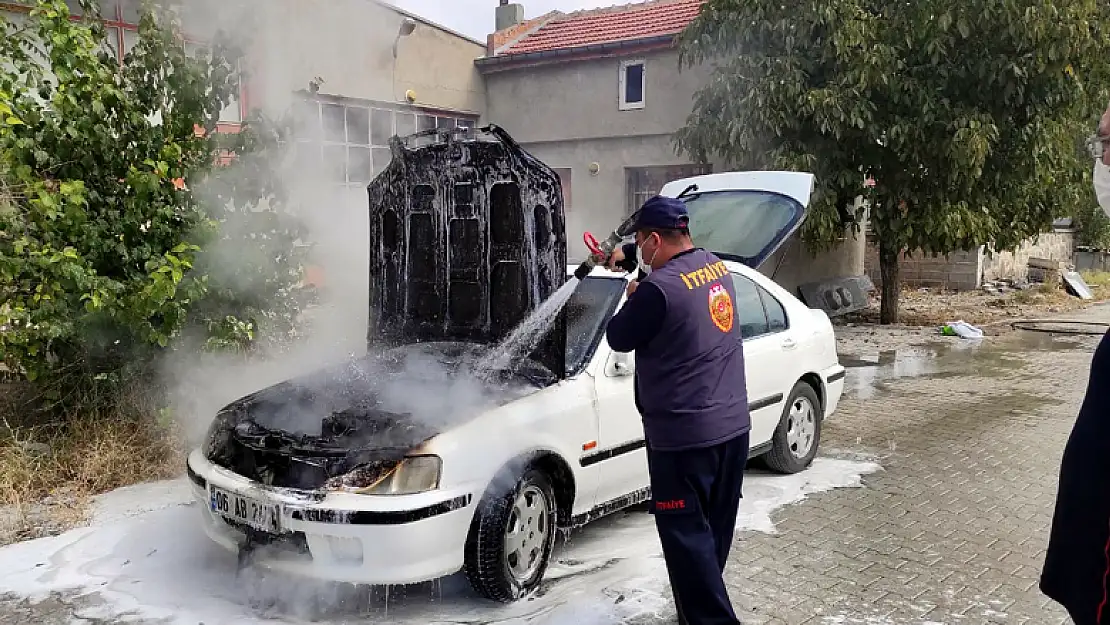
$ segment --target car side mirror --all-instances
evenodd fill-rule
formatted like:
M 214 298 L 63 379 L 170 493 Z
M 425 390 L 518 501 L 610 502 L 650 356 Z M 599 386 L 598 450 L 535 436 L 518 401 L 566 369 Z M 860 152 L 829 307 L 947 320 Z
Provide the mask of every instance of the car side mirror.
M 610 357 L 608 365 L 606 369 L 606 375 L 609 377 L 624 377 L 633 375 L 634 371 L 634 361 L 631 354 L 627 353 L 623 353 L 613 352 Z

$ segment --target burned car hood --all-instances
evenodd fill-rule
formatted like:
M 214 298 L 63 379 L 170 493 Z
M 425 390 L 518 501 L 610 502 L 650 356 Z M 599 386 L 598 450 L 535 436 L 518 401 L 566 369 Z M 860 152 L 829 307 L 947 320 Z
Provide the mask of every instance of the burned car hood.
M 492 346 L 502 339 L 566 281 L 566 238 L 561 185 L 554 171 L 519 147 L 505 131 L 493 125 L 478 129 L 439 129 L 391 140 L 392 161 L 369 185 L 369 253 L 370 295 L 369 344 L 396 344 L 429 341 L 470 341 Z M 561 314 L 531 356 L 562 378 L 565 374 L 565 319 Z
M 565 378 L 566 318 L 561 312 L 527 355 L 510 363 L 489 365 L 488 356 L 500 354 L 497 344 L 565 283 L 566 243 L 561 187 L 556 173 L 520 148 L 502 129 L 492 126 L 480 129 L 434 130 L 391 140 L 392 162 L 369 184 L 369 356 L 267 388 L 230 404 L 218 413 L 203 448 L 212 463 L 269 486 L 316 490 L 356 469 L 399 461 L 423 442 L 488 410 Z
M 485 350 L 469 343 L 429 343 L 398 347 L 274 385 L 232 402 L 220 411 L 209 430 L 204 449 L 205 456 L 215 464 L 266 485 L 311 490 L 366 463 L 398 461 L 419 444 L 486 411 L 536 391 L 557 381 L 554 374 L 534 361 L 524 361 L 493 380 L 472 378 L 472 366 Z

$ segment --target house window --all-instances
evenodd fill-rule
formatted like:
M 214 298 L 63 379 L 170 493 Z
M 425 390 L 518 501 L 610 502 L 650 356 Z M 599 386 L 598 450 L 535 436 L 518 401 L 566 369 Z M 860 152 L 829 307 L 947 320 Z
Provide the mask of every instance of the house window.
M 466 127 L 474 123 L 473 119 L 422 112 L 415 108 L 348 98 L 330 98 L 325 99 L 306 99 L 300 104 L 299 117 L 298 157 L 303 159 L 297 166 L 305 170 L 315 169 L 311 163 L 316 160 L 329 181 L 361 192 L 374 177 L 383 171 L 392 159 L 389 141 L 394 135 L 405 136 L 415 133 L 417 127 L 442 128 Z
M 100 17 L 106 22 L 107 36 L 103 51 L 114 57 L 122 64 L 124 59 L 138 43 L 138 25 L 141 15 L 141 4 L 139 0 L 100 0 Z M 239 124 L 243 120 L 240 100 L 242 93 L 242 85 L 240 85 L 237 93 L 220 113 L 219 122 Z M 66 0 L 72 19 L 79 19 L 83 14 L 79 0 Z M 195 43 L 186 43 L 186 53 L 195 57 L 200 46 Z
M 712 173 L 712 166 L 688 164 L 686 165 L 626 168 L 627 190 L 627 198 L 628 202 L 626 215 L 630 215 L 641 207 L 645 201 L 658 194 L 666 184 L 672 181 L 694 176 Z
M 630 110 L 643 109 L 645 105 L 645 63 L 642 59 L 633 61 L 624 61 L 620 63 L 619 84 L 619 110 Z

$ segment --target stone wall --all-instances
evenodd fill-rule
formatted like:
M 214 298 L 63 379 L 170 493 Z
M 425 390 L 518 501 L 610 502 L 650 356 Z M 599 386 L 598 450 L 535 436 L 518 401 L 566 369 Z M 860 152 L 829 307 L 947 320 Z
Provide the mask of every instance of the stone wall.
M 1074 245 L 1074 233 L 1069 231 L 1059 231 L 1040 235 L 1037 239 L 1027 242 L 1014 252 L 996 252 L 992 255 L 984 254 L 982 270 L 983 281 L 1014 280 L 1026 279 L 1029 258 L 1040 258 L 1069 263 L 1073 263 Z
M 983 248 L 961 251 L 945 256 L 934 257 L 919 253 L 900 259 L 900 273 L 904 285 L 909 286 L 940 288 L 954 290 L 969 290 L 979 288 L 984 281 L 1026 279 L 1028 271 L 1027 266 L 1029 258 L 1042 258 L 1072 263 L 1074 235 L 1070 230 L 1045 234 L 1027 243 L 1014 252 L 997 252 L 992 255 L 986 253 Z M 865 260 L 866 271 L 876 285 L 881 284 L 877 245 L 869 235 Z

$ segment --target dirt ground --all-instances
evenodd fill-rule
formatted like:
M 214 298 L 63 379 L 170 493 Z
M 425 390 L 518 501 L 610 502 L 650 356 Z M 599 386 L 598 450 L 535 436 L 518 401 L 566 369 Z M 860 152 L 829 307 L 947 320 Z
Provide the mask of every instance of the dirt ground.
M 1012 289 L 994 295 L 983 290 L 957 292 L 924 288 L 903 290 L 900 302 L 900 320 L 902 326 L 939 326 L 945 323 L 961 320 L 984 329 L 1022 319 L 1039 318 L 1081 310 L 1103 301 L 1110 300 L 1110 273 L 1087 273 L 1083 276 L 1096 299 L 1085 301 L 1053 286 L 1035 284 L 1024 290 Z M 862 314 L 845 317 L 847 323 L 878 324 L 880 307 L 877 291 L 873 296 L 870 308 Z
M 838 349 L 842 356 L 874 355 L 878 352 L 890 352 L 912 347 L 941 343 L 967 343 L 963 339 L 941 336 L 940 327 L 947 323 L 961 320 L 982 329 L 987 338 L 996 338 L 1013 332 L 1012 323 L 1022 320 L 1038 320 L 1069 317 L 1110 300 L 1110 273 L 1083 275 L 1096 299 L 1085 301 L 1069 294 L 1063 288 L 1048 288 L 1037 284 L 1026 290 L 1010 290 L 1004 293 L 992 294 L 982 291 L 947 291 L 935 289 L 905 289 L 900 299 L 900 324 L 878 325 L 880 304 L 877 293 L 873 296 L 870 308 L 863 313 L 834 319 L 838 341 Z

